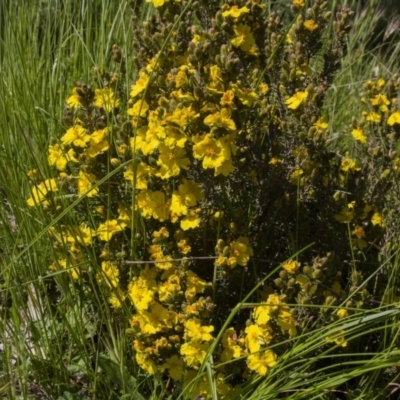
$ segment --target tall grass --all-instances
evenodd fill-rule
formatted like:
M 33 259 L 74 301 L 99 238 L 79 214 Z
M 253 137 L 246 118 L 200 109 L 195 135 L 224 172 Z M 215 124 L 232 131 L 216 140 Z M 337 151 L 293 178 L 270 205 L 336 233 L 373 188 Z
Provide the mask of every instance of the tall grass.
M 106 298 L 96 290 L 94 282 L 87 291 L 82 291 L 78 283 L 70 282 L 63 273 L 46 273 L 53 260 L 53 249 L 45 234 L 52 221 L 44 212 L 26 206 L 29 189 L 28 171 L 36 169 L 41 177 L 49 177 L 51 172 L 47 165 L 46 150 L 52 137 L 59 137 L 63 132 L 62 115 L 67 97 L 75 81 L 91 82 L 94 70 L 109 69 L 112 45 L 117 42 L 129 60 L 132 37 L 129 11 L 126 3 L 109 0 L 21 1 L 5 0 L 0 3 L 0 186 L 2 197 L 0 236 L 0 397 L 13 399 L 45 398 L 64 399 L 127 399 L 162 398 L 165 389 L 160 379 L 146 377 L 136 366 L 132 353 L 130 339 L 126 334 L 128 317 L 117 321 L 110 311 Z M 276 368 L 263 382 L 243 389 L 243 398 L 252 399 L 318 399 L 351 398 L 379 399 L 380 394 L 379 380 L 382 374 L 391 375 L 395 399 L 400 354 L 397 348 L 399 329 L 399 309 L 383 308 L 356 315 L 306 337 L 298 337 Z M 332 140 L 346 141 L 346 130 L 357 111 L 360 83 L 378 74 L 390 77 L 398 66 L 400 45 L 393 44 L 391 53 L 383 55 L 376 49 L 367 48 L 369 38 L 377 23 L 376 2 L 371 2 L 370 9 L 359 10 L 348 46 L 348 52 L 330 95 L 326 111 L 332 124 Z M 320 354 L 320 360 L 330 359 L 331 365 L 326 371 L 318 370 L 318 361 L 308 357 L 324 337 L 329 336 L 340 328 L 349 330 L 350 338 L 362 337 L 361 343 L 366 343 L 349 363 L 348 355 L 331 357 L 328 350 Z M 375 274 L 390 265 L 392 273 L 387 285 L 388 296 L 398 287 L 399 256 L 392 260 L 383 259 Z M 352 378 L 363 376 L 359 388 L 352 387 Z M 74 220 L 74 209 L 66 210 L 65 219 Z M 374 337 L 381 338 L 376 349 L 370 343 Z M 347 386 L 348 392 L 335 393 L 335 388 Z M 309 381 L 309 390 L 304 390 L 304 380 Z M 128 71 L 127 78 L 132 80 L 134 71 Z M 358 6 L 355 0 L 348 2 L 350 6 Z M 149 8 L 143 7 L 143 19 Z M 212 373 L 208 382 L 213 386 Z M 288 2 L 281 1 L 282 9 Z M 338 4 L 333 0 L 332 9 Z M 98 267 L 93 263 L 93 272 Z

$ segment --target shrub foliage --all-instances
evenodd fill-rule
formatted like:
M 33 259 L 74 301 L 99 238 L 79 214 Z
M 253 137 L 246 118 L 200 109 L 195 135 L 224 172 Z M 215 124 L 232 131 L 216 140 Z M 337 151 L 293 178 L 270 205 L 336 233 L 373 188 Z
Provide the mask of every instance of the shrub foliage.
M 208 1 L 206 8 L 199 1 L 147 0 L 152 6 L 150 17 L 141 23 L 137 1 L 132 2 L 132 25 L 136 37 L 127 59 L 116 44 L 113 49 L 114 67 L 107 71 L 95 71 L 98 78 L 90 84 L 78 82 L 72 90 L 64 116 L 65 133 L 48 147 L 48 162 L 54 169 L 54 177 L 45 177 L 31 170 L 32 191 L 27 205 L 42 208 L 55 219 L 73 203 L 72 213 L 65 215 L 48 231 L 58 258 L 48 267 L 52 271 L 66 270 L 83 289 L 95 279 L 98 296 L 106 296 L 115 316 L 130 316 L 129 335 L 138 365 L 148 373 L 164 377 L 170 391 L 183 386 L 193 395 L 211 396 L 205 376 L 193 379 L 212 356 L 218 394 L 226 399 L 235 397 L 246 383 L 267 375 L 287 350 L 306 333 L 346 318 L 353 313 L 393 301 L 397 293 L 385 292 L 389 272 L 379 264 L 381 255 L 390 256 L 399 230 L 395 210 L 386 207 L 397 202 L 400 164 L 396 149 L 400 126 L 397 79 L 368 81 L 360 98 L 365 111 L 348 127 L 346 146 L 333 138 L 325 100 L 341 62 L 353 13 L 344 6 L 332 15 L 324 1 L 315 0 L 308 9 L 302 0 L 292 0 L 292 23 L 286 24 L 259 1 Z M 359 344 L 346 338 L 346 330 L 339 329 L 321 342 L 321 348 L 333 347 L 332 352 L 353 352 Z M 128 63 L 136 70 L 135 78 L 126 73 Z M 245 299 L 254 305 L 237 308 Z

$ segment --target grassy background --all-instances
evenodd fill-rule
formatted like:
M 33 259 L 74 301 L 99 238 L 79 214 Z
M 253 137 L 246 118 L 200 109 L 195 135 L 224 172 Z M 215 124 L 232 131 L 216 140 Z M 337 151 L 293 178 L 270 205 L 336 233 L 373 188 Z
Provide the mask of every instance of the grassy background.
M 163 389 L 161 380 L 141 375 L 133 360 L 130 341 L 125 332 L 129 320 L 113 320 L 105 298 L 95 292 L 95 285 L 86 293 L 59 274 L 45 275 L 52 260 L 52 247 L 44 234 L 52 222 L 50 218 L 38 209 L 27 208 L 26 199 L 29 195 L 29 181 L 25 173 L 36 168 L 43 177 L 49 177 L 51 173 L 47 165 L 47 149 L 52 137 L 58 137 L 64 132 L 62 118 L 65 102 L 75 81 L 91 82 L 95 71 L 109 68 L 113 43 L 118 44 L 129 60 L 132 40 L 129 9 L 126 2 L 107 0 L 41 0 L 23 1 L 5 0 L 0 2 L 0 188 L 1 192 L 0 261 L 0 397 L 14 399 L 40 398 L 45 399 L 120 399 L 162 398 Z M 377 312 L 366 319 L 354 314 L 348 328 L 354 338 L 366 331 L 384 338 L 378 352 L 363 361 L 361 348 L 359 361 L 356 365 L 346 364 L 346 360 L 332 359 L 332 369 L 310 377 L 311 393 L 295 392 L 306 377 L 301 373 L 315 360 L 308 360 L 307 355 L 335 326 L 301 339 L 257 390 L 245 398 L 258 399 L 276 399 L 278 391 L 288 398 L 344 398 L 342 394 L 322 393 L 356 376 L 365 376 L 354 398 L 380 398 L 376 389 L 381 373 L 392 373 L 396 383 L 399 356 L 392 352 L 398 332 L 397 321 L 399 310 Z M 398 7 L 395 2 L 370 1 L 364 10 L 358 0 L 344 2 L 357 12 L 346 55 L 326 105 L 333 140 L 345 147 L 352 116 L 358 114 L 359 93 L 362 82 L 376 76 L 389 78 L 398 68 L 400 46 L 394 33 L 383 40 L 384 33 L 387 28 L 386 18 L 395 14 Z M 271 8 L 284 12 L 290 1 L 264 2 Z M 398 271 L 397 258 L 393 263 L 393 277 Z M 128 77 L 132 82 L 135 72 L 128 70 Z M 142 15 L 145 19 L 149 8 L 144 6 Z M 332 11 L 339 2 L 332 0 Z

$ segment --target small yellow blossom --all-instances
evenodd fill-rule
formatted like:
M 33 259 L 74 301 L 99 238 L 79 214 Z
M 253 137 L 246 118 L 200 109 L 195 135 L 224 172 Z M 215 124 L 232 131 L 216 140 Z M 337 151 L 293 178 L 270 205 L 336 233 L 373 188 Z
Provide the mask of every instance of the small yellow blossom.
M 183 148 L 175 147 L 171 148 L 162 143 L 159 146 L 159 150 L 160 154 L 157 163 L 161 168 L 157 174 L 161 179 L 168 179 L 171 177 L 179 175 L 182 169 L 188 169 L 190 162 L 189 158 L 186 157 L 186 152 Z
M 197 228 L 200 224 L 201 220 L 196 212 L 192 210 L 190 210 L 186 216 L 181 220 L 180 225 L 181 229 L 185 231 L 191 229 Z
M 123 230 L 122 226 L 119 223 L 116 219 L 112 220 L 108 220 L 104 223 L 100 224 L 97 230 L 97 235 L 99 236 L 100 240 L 106 241 L 110 241 L 113 235 Z
M 64 145 L 72 144 L 78 147 L 85 147 L 90 140 L 90 136 L 87 132 L 83 127 L 79 125 L 75 125 L 67 130 L 67 132 L 62 136 L 61 141 L 62 141 Z
M 180 354 L 184 356 L 187 366 L 192 367 L 198 367 L 204 360 L 207 353 L 208 343 L 201 343 L 197 341 L 192 341 L 182 345 L 180 350 Z
M 240 16 L 244 14 L 249 13 L 250 10 L 245 6 L 240 8 L 236 5 L 233 5 L 230 9 L 223 12 L 222 15 L 224 18 L 231 17 L 236 19 L 240 17 Z
M 196 317 L 187 321 L 185 325 L 185 336 L 189 338 L 192 341 L 199 341 L 199 342 L 203 341 L 208 342 L 212 340 L 213 338 L 211 334 L 214 330 L 214 326 L 210 325 L 211 326 L 201 326 L 201 322 Z
M 369 113 L 365 113 L 366 120 L 372 122 L 379 123 L 381 120 L 381 115 L 379 113 L 375 112 L 371 112 Z
M 42 204 L 43 206 L 47 206 L 49 204 L 46 197 L 49 192 L 54 192 L 58 191 L 58 187 L 57 183 L 55 179 L 47 179 L 31 189 L 32 197 L 27 200 L 27 204 L 32 207 Z
M 389 124 L 387 125 L 393 126 L 395 124 L 400 124 L 400 113 L 399 111 L 395 111 L 397 112 L 392 113 L 388 119 L 387 123 Z
M 156 7 L 160 7 L 164 5 L 166 1 L 169 1 L 167 0 L 146 0 L 147 3 L 154 3 L 152 4 Z
M 388 111 L 388 107 L 386 106 L 390 105 L 390 101 L 387 97 L 387 96 L 382 94 L 378 94 L 373 98 L 371 100 L 371 104 L 375 106 L 379 107 L 380 111 L 384 112 Z
M 362 129 L 361 128 L 357 128 L 352 130 L 352 135 L 355 140 L 361 142 L 361 143 L 365 143 L 367 142 L 367 138 L 364 133 Z
M 308 91 L 303 91 L 305 92 L 298 91 L 300 92 L 297 92 L 291 97 L 285 101 L 285 103 L 288 107 L 290 109 L 295 110 L 307 99 L 308 95 Z
M 298 261 L 294 260 L 290 260 L 290 261 L 285 262 L 282 266 L 283 269 L 290 274 L 294 274 L 298 269 L 300 267 L 300 263 Z
M 383 218 L 380 212 L 376 211 L 372 216 L 371 218 L 371 222 L 374 226 L 378 225 L 379 226 L 384 227 L 385 225 Z
M 183 372 L 183 366 L 184 368 L 183 360 L 176 355 L 172 355 L 174 356 L 167 358 L 165 363 L 162 366 L 163 369 L 167 369 L 169 371 L 169 375 L 175 380 L 178 381 L 181 379 Z
M 250 370 L 255 371 L 261 376 L 266 376 L 270 368 L 276 365 L 276 361 L 277 357 L 275 353 L 271 350 L 267 350 L 260 354 L 255 354 L 250 355 L 247 359 L 247 366 Z
M 348 156 L 342 157 L 340 169 L 345 172 L 355 171 L 359 171 L 361 169 L 358 165 L 357 161 Z
M 254 353 L 259 351 L 261 347 L 262 344 L 264 344 L 264 334 L 263 330 L 259 325 L 253 324 L 248 326 L 245 330 L 246 336 L 246 345 L 250 352 L 250 353 Z
M 158 371 L 157 367 L 150 357 L 144 353 L 138 352 L 137 352 L 135 357 L 138 364 L 142 369 L 152 375 L 156 374 Z M 145 0 L 148 1 L 150 0 Z M 158 0 L 153 0 L 156 1 Z
M 346 332 L 344 330 L 340 330 L 331 336 L 325 338 L 326 342 L 329 343 L 335 343 L 340 346 L 342 347 L 346 347 L 347 346 L 347 342 L 345 339 L 344 335 L 342 335 Z
M 337 313 L 336 313 L 339 318 L 343 318 L 347 316 L 348 315 L 348 311 L 346 309 L 342 308 L 338 310 Z
M 305 29 L 311 32 L 315 31 L 320 26 L 313 20 L 312 19 L 304 21 L 303 25 Z
M 113 109 L 118 107 L 120 102 L 119 99 L 115 98 L 115 95 L 113 91 L 109 88 L 105 88 L 101 89 L 95 89 L 95 91 L 94 106 L 98 108 L 102 108 L 107 112 L 112 111 Z
M 204 123 L 209 126 L 214 127 L 223 128 L 229 130 L 236 130 L 236 126 L 234 121 L 230 118 L 231 116 L 231 109 L 227 108 L 222 108 L 222 110 L 213 114 L 209 115 L 204 119 Z
M 325 130 L 327 129 L 329 125 L 328 124 L 324 119 L 325 118 L 319 118 L 314 124 L 315 127 L 319 130 Z
M 66 104 L 67 102 L 68 107 L 73 108 L 79 108 L 81 105 L 79 100 L 79 96 L 77 92 L 77 88 L 75 86 L 72 91 L 72 95 L 66 99 Z
M 246 266 L 251 256 L 253 256 L 253 251 L 249 244 L 249 240 L 244 237 L 240 237 L 235 241 L 230 244 L 230 255 L 228 261 L 228 265 L 232 267 L 236 266 L 237 264 L 241 266 Z
M 135 97 L 146 89 L 146 85 L 147 86 L 149 81 L 149 77 L 147 73 L 142 71 L 139 74 L 139 78 L 134 85 L 131 86 L 131 90 L 130 95 L 131 97 Z
M 232 45 L 239 48 L 243 51 L 249 54 L 256 55 L 260 52 L 256 46 L 254 37 L 250 27 L 248 25 L 240 24 L 234 27 L 234 31 L 236 35 L 231 41 Z
M 131 116 L 136 117 L 141 116 L 139 117 L 144 117 L 149 109 L 149 106 L 147 102 L 143 100 L 139 100 L 132 106 L 134 107 L 130 108 L 127 110 L 127 114 Z
M 56 166 L 56 168 L 60 171 L 65 171 L 67 163 L 67 161 L 65 157 L 64 156 L 62 147 L 58 144 L 54 144 L 56 145 L 50 145 L 48 151 L 49 155 L 48 156 L 48 162 L 50 166 Z
M 90 173 L 86 173 L 81 170 L 80 172 L 79 170 L 79 175 L 77 184 L 78 188 L 78 195 L 84 195 L 85 193 L 88 198 L 93 197 L 98 193 L 99 189 L 98 187 L 96 188 L 91 189 L 93 185 L 92 184 L 95 180 L 96 182 L 96 177 L 95 175 Z
M 339 214 L 335 214 L 334 217 L 337 221 L 343 223 L 347 223 L 351 221 L 354 217 L 354 213 L 355 201 L 349 203 L 343 208 L 342 209 Z

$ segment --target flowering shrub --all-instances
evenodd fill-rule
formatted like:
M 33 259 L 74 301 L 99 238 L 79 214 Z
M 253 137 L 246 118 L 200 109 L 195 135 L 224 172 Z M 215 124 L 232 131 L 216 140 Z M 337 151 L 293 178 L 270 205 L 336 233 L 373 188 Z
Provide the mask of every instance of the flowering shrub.
M 150 374 L 160 374 L 190 388 L 193 395 L 210 396 L 206 381 L 193 379 L 212 350 L 218 392 L 223 399 L 234 395 L 246 381 L 269 373 L 294 338 L 307 330 L 305 320 L 318 320 L 318 327 L 348 315 L 348 309 L 371 308 L 383 298 L 384 282 L 360 286 L 368 275 L 375 271 L 380 251 L 391 252 L 391 232 L 396 231 L 396 218 L 385 207 L 387 198 L 381 193 L 396 197 L 400 160 L 396 154 L 400 120 L 397 101 L 398 81 L 367 81 L 362 99 L 366 112 L 355 120 L 347 135 L 351 142 L 345 154 L 329 136 L 329 113 L 323 104 L 340 64 L 352 14 L 346 7 L 331 15 L 325 2 L 317 0 L 307 9 L 302 0 L 292 0 L 293 25 L 287 26 L 259 1 L 209 1 L 204 9 L 199 1 L 145 0 L 155 6 L 154 13 L 142 24 L 133 1 L 134 59 L 125 60 L 118 45 L 113 47 L 117 73 L 103 73 L 100 88 L 77 82 L 66 102 L 65 133 L 48 147 L 48 161 L 57 176 L 41 180 L 36 172 L 29 173 L 33 183 L 29 206 L 42 207 L 55 217 L 79 198 L 74 210 L 74 225 L 65 218 L 48 232 L 60 257 L 49 266 L 52 271 L 65 269 L 83 285 L 93 275 L 115 313 L 130 312 L 130 334 L 138 365 Z M 279 275 L 265 281 L 262 290 L 254 295 L 255 305 L 251 312 L 235 315 L 235 323 L 221 331 L 232 309 L 280 264 Z M 341 331 L 321 345 L 352 346 Z M 126 77 L 126 64 L 133 62 L 138 75 Z M 338 306 L 335 312 L 330 311 L 325 305 Z

